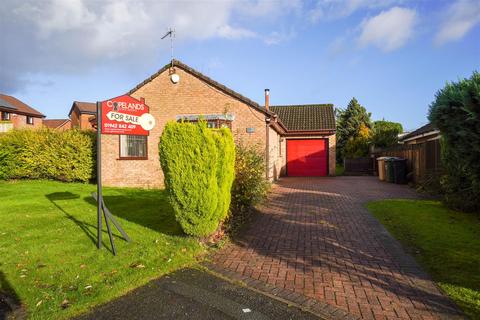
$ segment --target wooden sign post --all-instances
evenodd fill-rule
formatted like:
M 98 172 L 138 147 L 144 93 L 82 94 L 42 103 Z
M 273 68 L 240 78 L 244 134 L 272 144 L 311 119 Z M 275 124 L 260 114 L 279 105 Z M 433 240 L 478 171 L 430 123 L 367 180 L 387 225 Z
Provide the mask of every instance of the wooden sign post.
M 116 255 L 116 250 L 110 226 L 111 221 L 127 242 L 131 241 L 126 233 L 110 212 L 105 204 L 102 193 L 101 138 L 102 134 L 127 135 L 149 135 L 149 131 L 155 126 L 155 119 L 149 112 L 149 107 L 145 104 L 143 99 L 138 100 L 128 95 L 117 97 L 101 102 L 97 102 L 97 193 L 92 195 L 97 200 L 97 249 L 102 248 L 102 221 L 103 223 L 102 212 L 105 221 L 113 254 Z

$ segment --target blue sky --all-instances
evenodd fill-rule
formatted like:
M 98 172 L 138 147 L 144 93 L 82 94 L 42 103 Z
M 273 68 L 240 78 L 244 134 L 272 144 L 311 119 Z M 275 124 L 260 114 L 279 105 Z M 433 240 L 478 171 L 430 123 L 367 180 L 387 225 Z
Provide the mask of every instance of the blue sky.
M 333 103 L 337 107 L 345 107 L 353 96 L 372 113 L 372 119 L 384 119 L 401 122 L 406 129 L 413 129 L 425 123 L 429 105 L 437 91 L 447 82 L 470 76 L 474 70 L 480 70 L 480 0 L 427 1 L 390 0 L 250 1 L 177 1 L 129 0 L 108 1 L 62 0 L 22 1 L 8 0 L 3 2 L 0 14 L 1 43 L 9 43 L 0 52 L 0 92 L 14 95 L 52 118 L 65 118 L 73 100 L 98 101 L 124 93 L 166 64 L 170 58 L 169 41 L 160 39 L 170 25 L 176 29 L 175 58 L 262 104 L 263 88 L 271 88 L 271 104 Z

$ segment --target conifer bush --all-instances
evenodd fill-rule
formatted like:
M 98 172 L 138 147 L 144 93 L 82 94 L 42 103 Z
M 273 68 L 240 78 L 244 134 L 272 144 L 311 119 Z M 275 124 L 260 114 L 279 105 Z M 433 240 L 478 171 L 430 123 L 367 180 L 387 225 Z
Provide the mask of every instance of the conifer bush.
M 13 130 L 6 133 L 0 134 L 0 179 L 50 179 L 70 182 L 74 181 L 87 182 L 95 177 L 95 136 L 93 132 L 76 130 L 60 131 L 45 129 L 38 130 Z
M 234 176 L 234 167 L 235 149 L 232 136 L 228 129 L 213 130 L 208 128 L 204 121 L 197 124 L 170 122 L 165 127 L 161 137 L 159 146 L 160 160 L 164 175 L 165 185 L 177 220 L 186 234 L 202 237 L 212 234 L 217 228 L 219 224 L 227 215 L 231 197 L 231 187 Z

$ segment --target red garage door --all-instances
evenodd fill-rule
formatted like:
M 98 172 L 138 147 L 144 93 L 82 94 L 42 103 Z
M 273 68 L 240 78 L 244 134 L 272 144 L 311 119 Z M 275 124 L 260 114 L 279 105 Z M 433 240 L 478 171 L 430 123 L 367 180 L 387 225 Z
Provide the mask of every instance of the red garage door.
M 306 140 L 289 139 L 287 142 L 287 176 L 327 176 L 328 170 L 327 139 L 304 139 Z

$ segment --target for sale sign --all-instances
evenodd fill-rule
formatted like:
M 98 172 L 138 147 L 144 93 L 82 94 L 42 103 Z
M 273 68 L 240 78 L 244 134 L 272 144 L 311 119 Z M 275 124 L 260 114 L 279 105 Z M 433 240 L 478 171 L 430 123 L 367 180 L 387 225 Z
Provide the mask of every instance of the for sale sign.
M 138 100 L 128 95 L 125 95 L 118 97 L 101 102 L 101 133 L 104 134 L 129 135 L 149 135 L 149 131 L 155 126 L 155 119 L 149 112 L 149 107 L 145 104 L 144 99 Z

